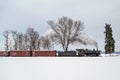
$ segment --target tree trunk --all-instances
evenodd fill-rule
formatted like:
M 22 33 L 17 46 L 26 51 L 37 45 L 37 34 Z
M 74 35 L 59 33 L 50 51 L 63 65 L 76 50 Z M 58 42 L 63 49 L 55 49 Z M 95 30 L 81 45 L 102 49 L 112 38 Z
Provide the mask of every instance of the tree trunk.
M 68 51 L 68 46 L 65 46 L 64 49 L 64 51 Z

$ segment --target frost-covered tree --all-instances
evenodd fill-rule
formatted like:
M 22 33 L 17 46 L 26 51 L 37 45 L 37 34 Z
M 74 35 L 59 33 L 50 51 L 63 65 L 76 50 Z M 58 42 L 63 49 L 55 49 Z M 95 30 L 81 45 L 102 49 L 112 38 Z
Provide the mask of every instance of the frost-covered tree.
M 4 31 L 3 35 L 5 38 L 6 39 L 5 44 L 5 49 L 7 52 L 10 48 L 10 44 L 11 46 L 12 45 L 12 49 L 15 50 L 31 50 L 29 51 L 36 50 L 40 50 L 40 43 L 41 39 L 40 41 L 40 36 L 38 32 L 34 30 L 35 29 L 30 27 L 28 28 L 27 29 L 27 30 L 25 34 L 20 32 L 14 31 L 16 30 Z M 12 44 L 10 42 L 10 40 L 9 38 L 10 36 L 13 42 Z M 11 33 L 11 37 L 10 35 Z
M 105 29 L 105 52 L 106 54 L 110 54 L 111 56 L 111 52 L 112 54 L 115 50 L 115 41 L 113 37 L 112 30 L 111 26 L 110 28 L 111 25 L 110 24 L 106 24 Z
M 38 45 L 40 37 L 40 36 L 38 32 L 34 30 L 34 28 L 29 27 L 27 30 L 26 37 L 28 41 L 28 44 L 26 45 L 29 45 L 29 50 L 38 50 L 37 47 L 38 49 Z
M 61 44 L 64 51 L 68 51 L 68 48 L 70 44 L 77 40 L 78 40 L 78 36 L 79 36 L 81 31 L 84 29 L 83 24 L 80 20 L 75 21 L 72 19 L 64 16 L 60 18 L 59 18 L 57 22 L 53 21 L 54 20 L 49 20 L 48 23 L 54 32 L 55 33 L 54 36 L 55 39 L 54 39 L 56 43 L 60 44 L 60 46 Z
M 24 36 L 22 35 L 24 34 L 13 30 L 11 30 L 12 36 L 14 42 L 13 46 L 13 50 L 23 50 L 23 38 Z
M 4 30 L 3 35 L 5 38 L 5 51 L 9 51 L 11 47 L 10 35 L 10 31 L 5 31 Z
M 41 36 L 42 46 L 45 50 L 46 49 L 50 50 L 52 47 L 52 43 L 49 37 L 50 36 L 43 36 L 42 38 Z

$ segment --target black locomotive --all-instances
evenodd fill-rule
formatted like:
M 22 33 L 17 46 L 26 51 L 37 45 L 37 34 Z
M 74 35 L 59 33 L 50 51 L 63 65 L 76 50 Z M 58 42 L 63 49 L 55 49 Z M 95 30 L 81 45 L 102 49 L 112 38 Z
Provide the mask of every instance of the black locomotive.
M 76 49 L 76 51 L 58 51 L 57 57 L 58 56 L 69 56 L 67 57 L 72 56 L 70 57 L 79 56 L 77 57 L 82 56 L 99 56 L 100 55 L 100 51 L 93 49 L 95 50 L 82 49 Z
M 78 54 L 78 56 L 99 56 L 100 55 L 100 51 L 93 49 L 95 50 L 91 50 L 85 49 L 87 50 L 81 49 L 76 49 L 76 50 Z

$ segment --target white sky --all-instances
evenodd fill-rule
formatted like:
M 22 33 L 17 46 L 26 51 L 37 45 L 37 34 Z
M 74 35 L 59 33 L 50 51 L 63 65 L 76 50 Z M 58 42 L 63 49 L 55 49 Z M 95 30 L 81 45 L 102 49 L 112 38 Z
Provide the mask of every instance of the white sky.
M 100 50 L 104 51 L 104 29 L 105 23 L 109 23 L 113 26 L 112 27 L 114 34 L 113 34 L 116 41 L 116 51 L 120 51 L 120 38 L 119 34 L 120 34 L 119 30 L 120 22 L 120 15 L 119 17 L 120 11 L 120 1 L 118 0 L 77 0 L 0 0 L 0 45 L 1 45 L 0 49 L 3 49 L 3 43 L 4 37 L 3 39 L 2 33 L 3 31 L 11 29 L 16 30 L 21 32 L 25 32 L 26 28 L 30 26 L 33 27 L 42 35 L 46 32 L 49 27 L 48 23 L 47 25 L 47 20 L 56 20 L 60 17 L 65 16 L 67 16 L 76 20 L 80 19 L 83 23 L 84 21 L 85 30 L 82 32 L 84 32 L 95 37 L 97 39 L 99 47 Z

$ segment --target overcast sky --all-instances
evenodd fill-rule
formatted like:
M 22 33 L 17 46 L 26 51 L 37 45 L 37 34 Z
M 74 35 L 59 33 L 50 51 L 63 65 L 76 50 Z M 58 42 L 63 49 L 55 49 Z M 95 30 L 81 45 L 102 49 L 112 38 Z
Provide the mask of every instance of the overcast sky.
M 2 49 L 5 47 L 3 46 L 4 38 L 2 35 L 2 32 L 6 30 L 16 30 L 21 32 L 25 32 L 26 28 L 27 28 L 30 26 L 36 29 L 42 35 L 49 29 L 49 25 L 47 24 L 47 20 L 56 20 L 60 17 L 65 16 L 67 16 L 74 19 L 75 20 L 82 20 L 80 21 L 84 22 L 84 26 L 85 28 L 83 32 L 93 36 L 96 40 L 97 39 L 99 47 L 100 50 L 104 51 L 104 31 L 105 23 L 111 24 L 111 26 L 113 30 L 113 34 L 116 41 L 116 51 L 120 51 L 120 28 L 119 30 L 120 22 L 120 1 L 118 0 L 77 0 L 0 0 L 0 49 Z

